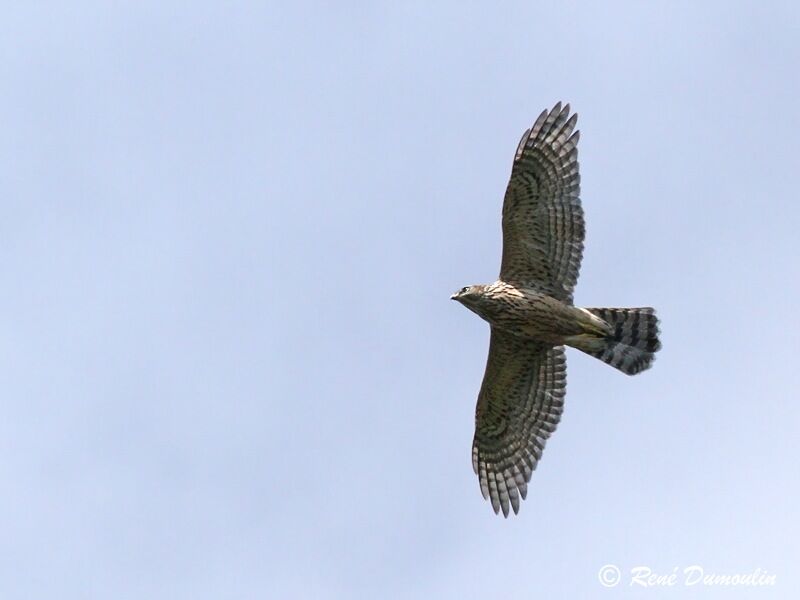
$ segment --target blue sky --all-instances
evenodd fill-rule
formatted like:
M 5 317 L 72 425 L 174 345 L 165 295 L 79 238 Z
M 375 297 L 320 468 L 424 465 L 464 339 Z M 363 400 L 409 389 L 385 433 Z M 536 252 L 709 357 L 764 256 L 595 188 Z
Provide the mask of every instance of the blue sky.
M 622 597 L 788 598 L 800 591 L 798 539 L 798 200 L 795 179 L 800 169 L 800 10 L 792 3 L 517 3 L 502 6 L 456 3 L 86 3 L 10 4 L 0 25 L 0 266 L 3 272 L 1 359 L 4 418 L 0 420 L 0 595 L 4 598 L 367 598 Z M 559 99 L 579 112 L 582 195 L 587 221 L 586 251 L 575 303 L 591 306 L 654 305 L 662 318 L 663 348 L 653 369 L 633 379 L 569 350 L 565 416 L 546 449 L 518 518 L 498 519 L 481 497 L 470 463 L 474 405 L 486 358 L 488 326 L 448 297 L 465 284 L 493 281 L 499 268 L 501 198 L 519 134 Z M 643 565 L 666 574 L 696 564 L 713 573 L 746 573 L 760 567 L 778 578 L 774 588 L 643 588 L 629 585 L 629 569 Z M 598 569 L 618 564 L 624 579 L 611 591 L 598 584 Z

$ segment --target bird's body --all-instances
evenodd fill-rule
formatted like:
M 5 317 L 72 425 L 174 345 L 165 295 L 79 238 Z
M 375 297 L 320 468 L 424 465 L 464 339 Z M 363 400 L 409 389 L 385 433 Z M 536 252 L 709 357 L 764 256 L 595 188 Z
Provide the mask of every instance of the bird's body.
M 587 333 L 608 333 L 608 327 L 604 322 L 584 309 L 574 307 L 533 288 L 515 285 L 499 280 L 491 284 L 483 286 L 471 286 L 468 292 L 457 298 L 468 308 L 483 318 L 494 328 L 527 340 L 559 345 L 565 344 L 567 339 Z
M 569 116 L 569 105 L 558 104 L 550 111 L 544 111 L 531 129 L 525 132 L 517 150 L 503 206 L 503 254 L 499 279 L 492 284 L 467 286 L 452 296 L 492 325 L 489 356 L 478 400 L 472 458 L 483 495 L 491 501 L 494 511 L 509 515 L 509 506 L 516 514 L 548 437 L 560 421 L 566 387 L 564 345 L 572 346 L 630 375 L 649 368 L 659 347 L 657 319 L 653 308 L 575 308 L 572 297 L 583 252 L 584 226 L 577 156 L 578 131 L 574 131 L 577 115 Z

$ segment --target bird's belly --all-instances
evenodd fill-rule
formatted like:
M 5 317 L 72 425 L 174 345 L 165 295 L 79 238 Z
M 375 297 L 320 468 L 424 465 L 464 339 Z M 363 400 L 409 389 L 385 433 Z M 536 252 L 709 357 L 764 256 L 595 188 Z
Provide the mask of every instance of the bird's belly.
M 578 334 L 583 331 L 579 309 L 546 296 L 540 296 L 526 299 L 497 313 L 490 321 L 495 327 L 524 338 L 554 344 L 562 344 L 565 337 Z

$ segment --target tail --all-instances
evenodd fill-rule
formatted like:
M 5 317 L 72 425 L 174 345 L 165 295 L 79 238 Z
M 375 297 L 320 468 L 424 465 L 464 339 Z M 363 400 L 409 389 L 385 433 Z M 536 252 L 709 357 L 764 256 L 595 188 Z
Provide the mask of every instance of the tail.
M 649 368 L 655 358 L 655 354 L 660 348 L 658 321 L 653 308 L 645 307 L 643 308 L 590 308 L 584 309 L 601 319 L 609 326 L 610 333 L 605 336 L 585 335 L 577 336 L 570 340 L 570 344 L 586 353 L 599 359 L 629 375 L 633 375 Z

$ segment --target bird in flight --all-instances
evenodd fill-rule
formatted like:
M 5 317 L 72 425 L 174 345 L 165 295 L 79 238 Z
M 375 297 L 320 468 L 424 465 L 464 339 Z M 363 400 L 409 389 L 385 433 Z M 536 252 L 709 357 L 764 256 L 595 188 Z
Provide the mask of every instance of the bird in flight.
M 505 193 L 502 216 L 503 248 L 499 279 L 491 284 L 466 286 L 451 296 L 490 324 L 491 332 L 488 359 L 477 403 L 472 462 L 484 498 L 490 500 L 494 512 L 508 516 L 510 507 L 516 515 L 546 442 L 559 423 L 564 403 L 566 374 L 564 346 L 570 346 L 595 357 L 631 376 L 650 367 L 660 346 L 658 324 L 654 308 L 581 308 L 573 306 L 573 294 L 582 257 L 585 230 L 580 198 L 580 182 L 577 147 L 579 132 L 575 130 L 577 116 L 559 102 L 551 111 L 545 110 L 523 135 L 515 153 L 510 180 Z

